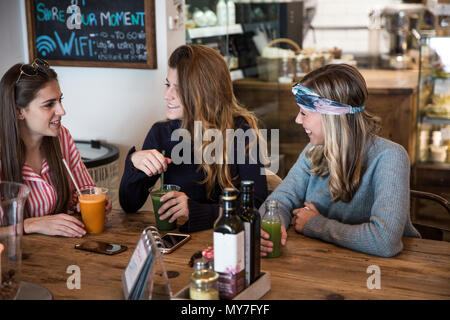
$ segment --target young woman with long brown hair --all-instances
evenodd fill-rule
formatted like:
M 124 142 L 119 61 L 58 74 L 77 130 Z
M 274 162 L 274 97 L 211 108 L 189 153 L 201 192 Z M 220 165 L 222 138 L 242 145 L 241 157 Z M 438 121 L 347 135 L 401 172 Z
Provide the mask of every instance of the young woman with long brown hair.
M 294 215 L 295 219 L 295 230 L 300 233 L 358 251 L 380 256 L 388 257 L 398 254 L 402 249 L 402 236 L 421 237 L 411 222 L 409 208 L 410 204 L 409 185 L 410 163 L 408 155 L 403 147 L 393 142 L 377 136 L 379 129 L 379 119 L 367 112 L 364 107 L 368 94 L 364 78 L 356 68 L 343 64 L 331 64 L 318 69 L 308 74 L 292 89 L 296 102 L 300 108 L 296 122 L 303 126 L 310 139 L 310 143 L 305 148 L 287 176 L 267 199 L 278 199 L 282 222 L 282 245 L 285 245 L 287 237 L 286 231 Z M 263 255 L 271 251 L 272 243 L 264 239 L 269 235 L 262 231 L 261 251 Z
M 81 157 L 69 132 L 60 122 L 65 113 L 62 103 L 62 95 L 55 71 L 43 60 L 37 59 L 30 64 L 17 64 L 11 67 L 3 76 L 0 83 L 0 180 L 24 183 L 30 188 L 30 192 L 25 210 L 24 233 L 38 233 L 71 237 L 82 237 L 85 233 L 83 222 L 65 213 L 71 209 L 75 209 L 77 202 L 76 190 L 67 172 L 62 160 L 66 160 L 80 188 L 86 186 L 95 186 L 82 161 Z M 111 208 L 111 202 L 105 204 L 108 212 Z
M 166 202 L 159 211 L 162 219 L 169 219 L 169 223 L 182 216 L 188 219 L 186 223 L 180 227 L 180 231 L 190 232 L 211 228 L 219 213 L 219 197 L 222 189 L 228 187 L 239 188 L 240 180 L 253 180 L 255 184 L 255 205 L 261 205 L 267 194 L 266 176 L 261 174 L 262 165 L 260 161 L 250 161 L 249 150 L 238 150 L 237 141 L 224 141 L 222 148 L 217 149 L 216 159 L 225 156 L 217 161 L 207 161 L 202 157 L 199 161 L 195 154 L 202 156 L 212 143 L 206 139 L 201 139 L 198 149 L 194 149 L 194 140 L 211 132 L 219 133 L 226 140 L 226 131 L 232 129 L 253 130 L 255 142 L 259 133 L 255 116 L 239 104 L 234 95 L 229 69 L 222 56 L 211 48 L 199 45 L 184 45 L 174 50 L 169 59 L 169 66 L 164 97 L 167 102 L 167 121 L 157 123 L 152 126 L 144 142 L 142 150 L 138 151 L 133 147 L 126 158 L 125 167 L 119 191 L 120 204 L 126 212 L 134 212 L 140 209 L 148 198 L 150 188 L 154 186 L 161 173 L 165 172 L 165 183 L 178 184 L 182 191 L 172 191 L 160 199 Z M 172 134 L 178 129 L 184 129 L 192 139 L 188 142 L 190 155 L 181 162 L 173 160 L 173 151 L 179 140 L 171 141 Z M 240 164 L 237 156 L 240 151 L 245 151 L 245 162 Z M 234 159 L 229 159 L 226 155 L 233 149 Z M 166 156 L 161 155 L 164 149 Z M 248 143 L 244 149 L 250 148 Z

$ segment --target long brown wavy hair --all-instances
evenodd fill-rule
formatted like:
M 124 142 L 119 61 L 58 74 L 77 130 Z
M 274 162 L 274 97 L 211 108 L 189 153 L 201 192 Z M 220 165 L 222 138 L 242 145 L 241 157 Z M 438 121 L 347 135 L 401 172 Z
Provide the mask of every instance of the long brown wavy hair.
M 334 115 L 321 114 L 325 145 L 313 146 L 306 154 L 311 161 L 311 172 L 318 176 L 323 177 L 329 176 L 329 182 L 328 187 L 333 201 L 350 202 L 359 187 L 365 168 L 364 155 L 367 144 L 378 134 L 381 128 L 379 119 L 365 110 L 363 112 L 354 114 Z M 324 98 L 357 107 L 365 105 L 368 93 L 364 78 L 356 68 L 345 64 L 330 64 L 310 72 L 302 79 L 301 83 Z
M 17 116 L 18 110 L 22 108 L 26 109 L 30 103 L 36 96 L 39 90 L 51 81 L 57 81 L 57 74 L 52 68 L 36 68 L 37 73 L 33 76 L 29 76 L 22 74 L 19 80 L 20 71 L 22 64 L 16 64 L 5 73 L 0 82 L 0 159 L 2 180 L 23 183 L 22 174 L 22 168 L 25 162 L 26 154 L 26 149 L 23 141 L 20 136 L 19 124 L 19 120 Z M 46 158 L 57 193 L 57 197 L 56 212 L 65 212 L 71 199 L 71 191 L 67 173 L 62 162 L 62 153 L 60 143 L 58 137 L 53 137 L 47 136 L 42 139 L 41 148 Z
M 229 69 L 223 57 L 216 51 L 209 47 L 201 45 L 184 45 L 177 48 L 171 55 L 169 59 L 169 68 L 176 69 L 178 76 L 178 95 L 184 107 L 183 116 L 180 127 L 189 130 L 191 137 L 194 137 L 194 121 L 201 121 L 203 134 L 208 129 L 219 129 L 225 139 L 227 129 L 235 129 L 235 120 L 241 116 L 260 138 L 257 120 L 253 113 L 240 105 L 235 97 Z M 229 160 L 226 156 L 223 163 L 215 163 L 209 164 L 204 161 L 199 166 L 199 170 L 203 170 L 206 177 L 200 183 L 205 185 L 208 199 L 210 198 L 217 183 L 223 188 L 230 187 L 234 188 L 233 181 L 238 177 L 231 177 L 230 170 L 228 164 Z M 227 155 L 227 148 L 233 148 L 233 141 L 223 141 L 222 155 Z M 202 141 L 202 152 L 212 141 Z

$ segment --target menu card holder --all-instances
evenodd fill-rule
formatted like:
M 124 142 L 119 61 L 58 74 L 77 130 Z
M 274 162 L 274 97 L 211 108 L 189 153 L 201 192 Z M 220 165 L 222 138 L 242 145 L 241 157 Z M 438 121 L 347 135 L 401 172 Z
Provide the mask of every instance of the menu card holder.
M 130 300 L 154 300 L 171 299 L 172 294 L 160 247 L 161 247 L 160 236 L 156 227 L 151 226 L 144 229 L 130 260 L 122 276 L 123 288 L 125 299 Z

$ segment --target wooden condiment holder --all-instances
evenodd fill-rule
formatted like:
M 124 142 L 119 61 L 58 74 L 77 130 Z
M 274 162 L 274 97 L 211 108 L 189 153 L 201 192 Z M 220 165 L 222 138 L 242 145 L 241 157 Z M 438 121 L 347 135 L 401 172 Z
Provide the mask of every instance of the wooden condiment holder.
M 270 272 L 262 272 L 259 278 L 253 283 L 232 299 L 235 300 L 258 300 L 264 296 L 270 289 Z M 171 300 L 190 300 L 189 290 L 190 286 L 188 285 L 182 289 L 177 293 L 175 295 Z

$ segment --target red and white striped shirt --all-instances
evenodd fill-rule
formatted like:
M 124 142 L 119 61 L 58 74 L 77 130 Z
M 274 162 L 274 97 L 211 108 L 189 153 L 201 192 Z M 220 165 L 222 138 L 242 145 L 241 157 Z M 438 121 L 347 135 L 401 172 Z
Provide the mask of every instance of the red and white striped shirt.
M 40 174 L 37 174 L 29 165 L 25 163 L 22 169 L 22 173 L 23 183 L 30 187 L 30 192 L 27 203 L 28 209 L 28 217 L 40 217 L 56 213 L 57 193 L 52 180 L 49 167 L 45 158 L 43 160 Z M 65 127 L 61 126 L 59 137 L 62 154 L 69 166 L 73 176 L 80 188 L 87 186 L 95 186 L 95 185 L 82 160 L 79 152 L 69 132 Z M 76 188 L 70 178 L 70 184 L 72 192 L 72 200 L 69 209 L 73 209 L 77 199 Z

